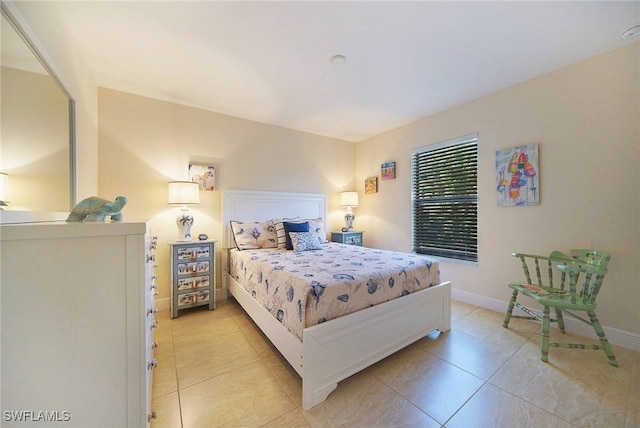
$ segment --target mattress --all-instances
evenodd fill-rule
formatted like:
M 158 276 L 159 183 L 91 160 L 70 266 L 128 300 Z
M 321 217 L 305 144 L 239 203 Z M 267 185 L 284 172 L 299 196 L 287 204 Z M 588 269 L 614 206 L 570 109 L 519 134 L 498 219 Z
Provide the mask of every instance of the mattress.
M 252 296 L 257 300 L 290 331 L 302 341 L 302 329 L 379 304 L 440 283 L 440 273 L 437 261 L 424 256 L 335 243 L 324 243 L 321 250 L 296 252 L 279 249 L 230 250 L 230 275 Z

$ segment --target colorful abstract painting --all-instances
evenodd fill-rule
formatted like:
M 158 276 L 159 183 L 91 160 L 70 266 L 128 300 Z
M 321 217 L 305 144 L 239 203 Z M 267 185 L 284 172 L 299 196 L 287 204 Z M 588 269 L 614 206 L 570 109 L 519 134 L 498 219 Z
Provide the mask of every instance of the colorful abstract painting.
M 538 144 L 529 144 L 496 151 L 496 182 L 497 200 L 498 206 L 516 206 L 539 205 L 539 177 Z

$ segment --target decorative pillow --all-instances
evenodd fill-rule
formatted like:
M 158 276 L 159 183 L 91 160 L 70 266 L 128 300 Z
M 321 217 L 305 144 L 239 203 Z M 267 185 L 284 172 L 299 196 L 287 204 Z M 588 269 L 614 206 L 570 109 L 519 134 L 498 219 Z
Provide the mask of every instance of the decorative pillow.
M 326 231 L 325 231 L 323 219 L 321 217 L 314 219 L 304 219 L 300 221 L 309 222 L 309 231 L 317 234 L 319 238 L 321 243 L 328 242 L 327 237 Z
M 277 248 L 277 238 L 275 226 L 271 221 L 257 222 L 244 222 L 232 221 L 230 222 L 234 238 L 238 250 L 269 248 Z
M 292 218 L 285 218 L 279 219 L 281 218 L 272 219 L 276 229 L 277 239 L 277 247 L 280 249 L 286 249 L 286 234 L 284 228 L 284 222 L 287 221 L 295 222 L 300 220 L 299 216 Z
M 302 223 L 288 222 L 284 222 L 284 226 L 286 237 L 286 250 L 292 250 L 293 248 L 290 236 L 290 232 L 309 232 L 309 223 L 307 222 Z
M 315 232 L 293 232 L 289 233 L 292 243 L 293 251 L 298 252 L 313 250 L 321 250 L 322 246 Z

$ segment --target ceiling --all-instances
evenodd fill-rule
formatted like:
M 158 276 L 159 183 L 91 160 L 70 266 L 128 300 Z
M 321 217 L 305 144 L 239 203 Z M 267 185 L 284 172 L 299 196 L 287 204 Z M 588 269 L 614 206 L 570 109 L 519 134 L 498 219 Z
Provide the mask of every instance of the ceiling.
M 640 22 L 640 2 L 469 2 L 289 1 L 285 2 L 207 1 L 87 1 L 83 2 L 47 1 L 20 5 L 37 8 L 52 22 L 57 22 L 83 55 L 98 85 L 105 87 L 348 141 L 359 141 L 482 96 L 638 40 L 621 38 L 619 34 Z M 344 65 L 333 65 L 329 58 L 337 53 L 346 56 Z

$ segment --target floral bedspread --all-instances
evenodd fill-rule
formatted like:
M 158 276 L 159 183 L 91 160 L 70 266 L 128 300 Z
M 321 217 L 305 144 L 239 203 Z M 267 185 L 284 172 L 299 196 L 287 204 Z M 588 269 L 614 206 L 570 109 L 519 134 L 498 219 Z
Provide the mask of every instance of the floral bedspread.
M 230 275 L 289 330 L 301 340 L 304 328 L 360 310 L 440 283 L 438 262 L 420 255 L 395 252 L 336 243 L 325 243 L 322 250 L 308 251 L 297 253 L 281 249 L 232 250 L 230 260 Z

